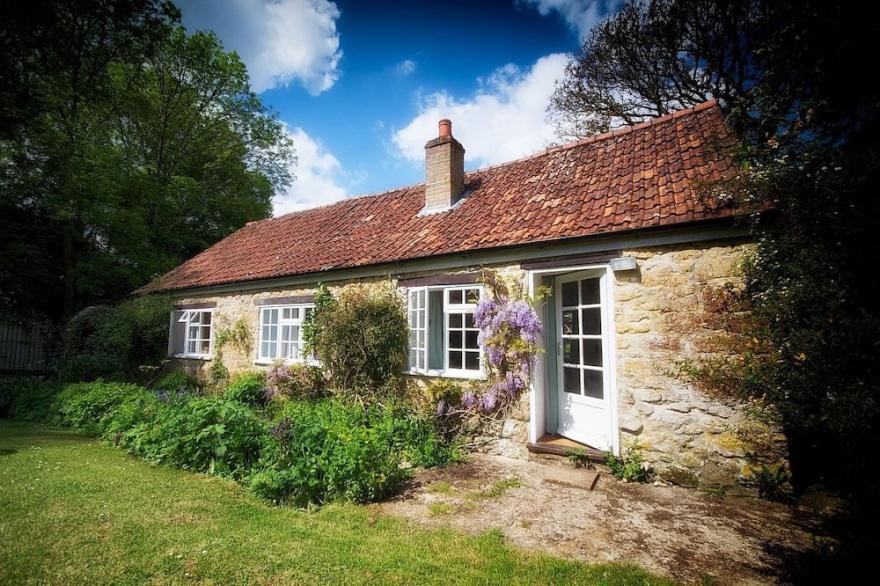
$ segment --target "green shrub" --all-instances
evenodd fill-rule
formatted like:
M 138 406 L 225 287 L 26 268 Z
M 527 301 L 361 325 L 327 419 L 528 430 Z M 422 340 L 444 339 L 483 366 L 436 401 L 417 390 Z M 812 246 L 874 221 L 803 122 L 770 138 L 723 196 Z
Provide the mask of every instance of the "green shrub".
M 33 421 L 48 422 L 54 419 L 55 414 L 53 406 L 60 387 L 57 381 L 40 377 L 12 376 L 0 377 L 0 418 L 6 418 Z
M 101 306 L 88 308 L 75 316 L 64 330 L 62 354 L 59 363 L 59 378 L 69 381 L 88 381 L 100 378 L 120 380 L 139 380 L 142 376 L 139 368 L 143 365 L 158 365 L 167 352 L 168 324 L 170 305 L 168 298 L 157 296 L 146 296 L 123 302 L 116 306 Z
M 333 299 L 324 287 L 316 297 L 316 308 L 306 325 L 309 349 L 313 350 L 327 370 L 333 387 L 368 395 L 391 388 L 405 367 L 407 358 L 408 329 L 404 301 L 396 290 L 388 285 L 349 285 L 341 290 L 338 298 Z
M 163 408 L 155 404 L 129 405 L 133 420 L 161 412 L 161 417 L 151 422 L 147 419 L 140 421 L 151 423 L 147 425 L 140 425 L 130 433 L 123 433 L 120 443 L 132 453 L 154 462 L 173 465 L 183 469 L 237 478 L 245 476 L 259 459 L 262 445 L 266 440 L 266 425 L 252 409 L 237 401 L 205 397 L 178 401 Z
M 246 405 L 256 406 L 263 405 L 266 401 L 266 378 L 264 374 L 260 372 L 248 372 L 237 375 L 227 387 L 223 397 L 232 401 L 237 401 Z
M 150 394 L 148 390 L 140 386 L 123 383 L 98 381 L 90 383 L 83 383 L 67 385 L 58 395 L 56 403 L 61 422 L 72 427 L 88 433 L 99 434 L 104 432 L 104 418 L 121 405 L 127 401 L 144 397 Z
M 606 463 L 615 478 L 629 482 L 645 482 L 649 481 L 653 474 L 650 467 L 645 463 L 641 454 L 636 448 L 629 448 L 623 457 L 617 457 L 609 452 L 606 457 Z
M 325 395 L 327 390 L 323 371 L 318 367 L 310 365 L 299 364 L 291 365 L 277 364 L 266 374 L 266 385 L 267 397 L 274 401 L 301 400 L 315 399 Z
M 303 506 L 335 500 L 366 502 L 379 499 L 394 491 L 407 474 L 400 467 L 400 454 L 387 443 L 382 442 L 377 431 L 357 422 L 358 418 L 353 409 L 336 402 L 303 403 L 288 404 L 272 431 L 260 470 L 250 478 L 249 487 L 257 494 L 272 501 Z
M 152 383 L 151 388 L 157 391 L 163 391 L 171 395 L 194 394 L 198 392 L 199 388 L 198 380 L 181 369 L 175 369 L 165 373 L 154 382 Z

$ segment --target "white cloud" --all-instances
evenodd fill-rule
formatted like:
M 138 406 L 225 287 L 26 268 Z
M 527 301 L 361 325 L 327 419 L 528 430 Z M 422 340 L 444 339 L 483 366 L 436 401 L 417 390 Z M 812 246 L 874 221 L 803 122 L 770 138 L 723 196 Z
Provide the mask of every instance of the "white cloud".
M 534 8 L 543 16 L 547 16 L 552 12 L 558 13 L 566 22 L 582 39 L 597 24 L 610 13 L 616 11 L 622 2 L 618 0 L 519 0 L 520 4 Z
M 414 72 L 416 68 L 416 62 L 410 59 L 406 59 L 395 66 L 394 71 L 395 75 L 403 77 L 407 76 Z
M 525 72 L 511 63 L 494 71 L 486 78 L 480 80 L 480 89 L 470 98 L 458 99 L 445 92 L 438 92 L 422 98 L 420 113 L 404 127 L 393 134 L 392 142 L 399 155 L 413 161 L 424 161 L 424 143 L 437 136 L 437 121 L 446 117 L 453 121 L 453 134 L 465 147 L 467 161 L 488 164 L 505 162 L 540 150 L 555 141 L 554 128 L 546 119 L 546 109 L 556 81 L 562 74 L 569 58 L 564 54 L 551 54 L 541 58 Z
M 292 170 L 297 179 L 284 192 L 273 197 L 273 215 L 277 216 L 334 202 L 345 198 L 348 190 L 340 184 L 346 178 L 341 165 L 337 158 L 301 128 L 296 128 L 288 131 L 294 142 L 298 162 Z
M 235 50 L 246 64 L 250 75 L 253 89 L 258 92 L 298 81 L 311 95 L 317 95 L 333 86 L 340 74 L 338 67 L 342 54 L 336 25 L 340 12 L 336 4 L 328 0 L 219 0 L 209 3 L 202 3 L 197 0 L 178 0 L 186 26 L 192 30 L 210 29 L 217 33 L 227 50 Z

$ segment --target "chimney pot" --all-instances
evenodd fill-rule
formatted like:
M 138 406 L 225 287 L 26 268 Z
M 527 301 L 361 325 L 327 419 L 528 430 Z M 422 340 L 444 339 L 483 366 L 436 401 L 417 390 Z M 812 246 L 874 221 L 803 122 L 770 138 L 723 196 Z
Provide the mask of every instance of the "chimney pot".
M 448 119 L 441 119 L 439 122 L 439 137 L 450 137 L 452 134 L 451 128 L 453 123 Z

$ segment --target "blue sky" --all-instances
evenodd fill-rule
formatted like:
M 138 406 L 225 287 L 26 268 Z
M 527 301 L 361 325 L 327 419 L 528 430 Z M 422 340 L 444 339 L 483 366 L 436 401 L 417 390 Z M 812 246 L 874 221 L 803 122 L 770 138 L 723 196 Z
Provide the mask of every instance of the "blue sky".
M 377 192 L 423 180 L 423 144 L 436 135 L 438 119 L 449 116 L 453 122 L 453 133 L 466 148 L 466 167 L 470 169 L 511 160 L 540 150 L 556 139 L 544 113 L 554 84 L 583 34 L 617 5 L 617 0 L 526 0 L 431 2 L 296 0 L 176 0 L 188 30 L 214 30 L 228 50 L 236 50 L 247 65 L 254 88 L 286 124 L 295 141 L 298 158 L 295 184 L 274 199 L 275 215 L 320 205 L 351 196 Z

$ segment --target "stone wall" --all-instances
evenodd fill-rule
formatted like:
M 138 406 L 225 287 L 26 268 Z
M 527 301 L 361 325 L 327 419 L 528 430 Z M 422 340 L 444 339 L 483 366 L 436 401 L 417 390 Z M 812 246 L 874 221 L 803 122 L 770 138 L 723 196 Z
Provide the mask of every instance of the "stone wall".
M 638 269 L 615 274 L 615 315 L 619 426 L 623 447 L 638 444 L 646 458 L 660 474 L 681 483 L 690 484 L 731 486 L 751 475 L 745 457 L 744 431 L 754 425 L 737 406 L 709 398 L 672 374 L 677 360 L 699 356 L 705 339 L 718 335 L 699 320 L 705 288 L 740 283 L 739 268 L 741 260 L 751 245 L 719 243 L 699 246 L 684 246 L 631 250 L 623 254 L 637 258 Z

